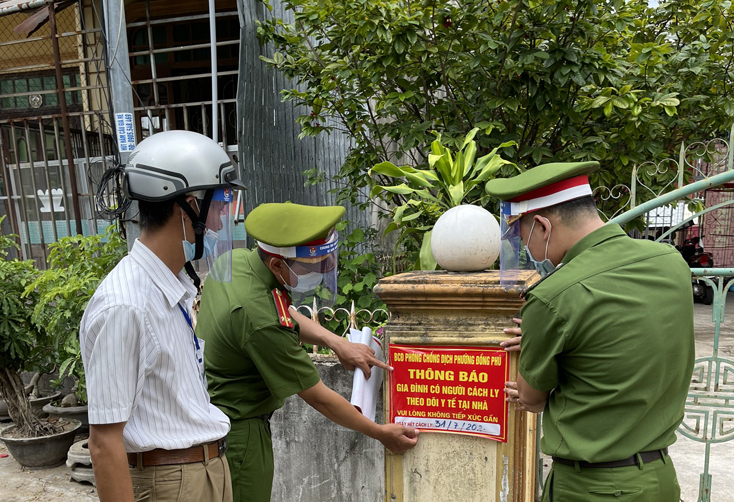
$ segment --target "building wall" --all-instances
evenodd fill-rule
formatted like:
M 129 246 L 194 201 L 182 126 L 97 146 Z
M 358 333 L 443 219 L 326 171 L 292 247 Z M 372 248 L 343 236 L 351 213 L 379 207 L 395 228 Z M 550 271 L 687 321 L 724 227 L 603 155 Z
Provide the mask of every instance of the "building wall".
M 734 205 L 728 205 L 708 213 L 703 217 L 702 242 L 704 250 L 713 254 L 714 267 L 734 267 Z M 707 190 L 705 198 L 705 207 L 711 207 L 734 199 L 734 193 L 726 190 Z
M 290 202 L 311 205 L 327 205 L 336 203 L 335 190 L 348 181 L 335 179 L 352 147 L 351 138 L 337 130 L 332 133 L 298 139 L 302 127 L 295 122 L 299 115 L 307 115 L 309 111 L 291 101 L 282 102 L 281 90 L 293 88 L 295 84 L 279 72 L 268 67 L 259 56 L 273 57 L 274 49 L 272 45 L 262 46 L 257 39 L 257 22 L 272 16 L 292 22 L 293 15 L 280 0 L 271 1 L 272 13 L 264 3 L 245 0 L 237 0 L 242 29 L 241 33 L 237 98 L 238 152 L 242 178 L 247 188 L 245 203 L 246 214 L 261 203 Z M 345 219 L 364 228 L 370 225 L 370 211 L 360 209 L 359 204 L 367 202 L 367 193 L 358 196 L 357 204 L 343 202 L 347 210 Z M 312 186 L 303 186 L 307 179 L 303 172 L 314 168 L 324 173 L 326 181 Z M 336 122 L 327 120 L 327 125 L 339 126 Z
M 42 65 L 52 70 L 54 64 L 52 43 L 48 37 L 49 31 L 47 27 L 42 27 L 39 31 L 31 35 L 31 39 L 45 37 L 45 39 L 26 42 L 19 44 L 0 47 L 0 72 L 18 71 L 14 68 Z M 0 43 L 12 41 L 23 41 L 27 34 L 14 32 L 14 28 L 29 17 L 28 13 L 23 12 L 0 17 Z M 56 20 L 58 33 L 72 32 L 77 30 L 77 6 L 74 5 L 57 14 Z M 59 40 L 61 60 L 78 59 L 78 47 L 73 37 L 64 37 Z
M 286 399 L 285 406 L 274 414 L 271 420 L 275 465 L 272 502 L 375 502 L 384 500 L 384 448 L 380 442 L 335 424 L 316 411 L 296 395 Z M 343 368 L 334 357 L 322 356 L 313 356 L 323 382 L 348 400 L 351 396 L 352 378 L 353 373 Z M 382 400 L 379 399 L 376 418 L 380 424 L 383 417 Z

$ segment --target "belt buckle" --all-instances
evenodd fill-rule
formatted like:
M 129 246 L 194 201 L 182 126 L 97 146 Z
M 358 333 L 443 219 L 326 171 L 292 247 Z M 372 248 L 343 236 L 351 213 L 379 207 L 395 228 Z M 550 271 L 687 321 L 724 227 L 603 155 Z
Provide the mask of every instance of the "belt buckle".
M 226 437 L 218 441 L 218 455 L 221 456 L 225 454 L 228 448 L 227 440 Z

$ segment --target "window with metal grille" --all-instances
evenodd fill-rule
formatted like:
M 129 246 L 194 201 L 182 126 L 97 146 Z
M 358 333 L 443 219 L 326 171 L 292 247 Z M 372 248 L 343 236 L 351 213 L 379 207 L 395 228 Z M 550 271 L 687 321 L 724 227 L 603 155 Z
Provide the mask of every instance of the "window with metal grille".
M 20 74 L 9 76 L 0 76 L 0 107 L 3 115 L 22 117 L 58 113 L 59 109 L 58 94 L 53 91 L 57 91 L 55 72 L 34 72 L 28 75 Z M 80 90 L 65 91 L 66 103 L 69 111 L 77 111 L 82 109 L 82 94 Z M 62 76 L 64 88 L 73 88 L 81 86 L 78 71 L 67 71 Z

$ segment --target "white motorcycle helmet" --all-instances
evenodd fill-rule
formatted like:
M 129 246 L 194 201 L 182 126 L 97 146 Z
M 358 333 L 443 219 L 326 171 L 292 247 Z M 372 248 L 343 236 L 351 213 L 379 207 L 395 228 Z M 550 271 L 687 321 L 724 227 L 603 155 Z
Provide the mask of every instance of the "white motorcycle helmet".
M 233 218 L 231 207 L 234 189 L 244 189 L 244 185 L 237 177 L 236 169 L 231 160 L 219 145 L 211 139 L 199 133 L 175 130 L 158 133 L 140 142 L 131 154 L 125 169 L 123 188 L 125 194 L 129 199 L 156 202 L 175 200 L 191 219 L 195 234 L 195 252 L 192 260 L 197 260 L 206 255 L 211 277 L 218 281 L 231 282 L 231 261 Z M 198 215 L 185 200 L 190 194 L 196 198 L 199 211 Z M 189 260 L 186 265 L 186 269 L 198 287 L 198 279 Z

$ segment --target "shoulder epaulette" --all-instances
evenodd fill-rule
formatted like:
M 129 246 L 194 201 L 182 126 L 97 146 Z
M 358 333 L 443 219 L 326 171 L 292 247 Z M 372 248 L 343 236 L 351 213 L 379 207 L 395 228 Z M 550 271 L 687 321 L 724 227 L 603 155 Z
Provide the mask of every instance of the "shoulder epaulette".
M 293 328 L 294 324 L 289 312 L 290 300 L 287 294 L 283 293 L 283 291 L 275 287 L 272 291 L 279 320 L 281 326 L 289 328 Z

